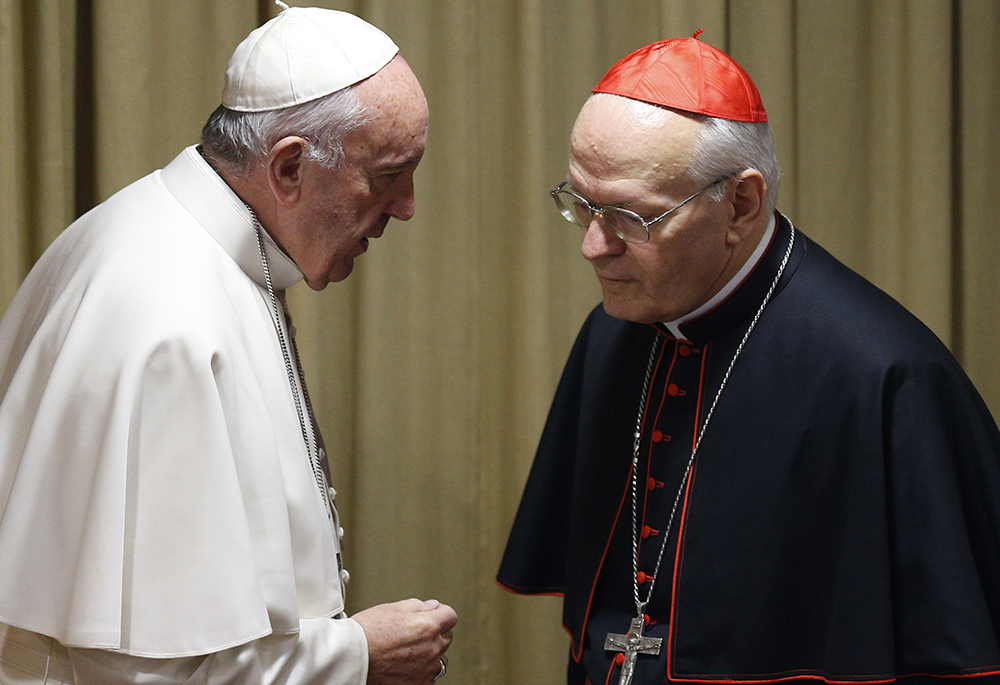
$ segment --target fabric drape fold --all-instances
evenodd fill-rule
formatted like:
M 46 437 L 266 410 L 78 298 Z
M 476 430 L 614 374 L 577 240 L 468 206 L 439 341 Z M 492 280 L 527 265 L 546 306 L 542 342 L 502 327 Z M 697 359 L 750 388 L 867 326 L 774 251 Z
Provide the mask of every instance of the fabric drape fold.
M 298 342 L 348 536 L 344 555 L 353 575 L 347 612 L 406 596 L 434 596 L 455 606 L 460 617 L 449 667 L 449 683 L 532 683 L 561 681 L 569 642 L 559 625 L 560 601 L 513 597 L 492 582 L 561 370 L 580 325 L 601 295 L 591 268 L 580 256 L 580 236 L 559 217 L 546 192 L 565 177 L 569 131 L 590 89 L 613 62 L 644 44 L 705 29 L 698 38 L 730 52 L 755 79 L 770 116 L 784 170 L 779 208 L 843 261 L 897 298 L 951 346 L 996 416 L 1000 409 L 1000 302 L 992 293 L 999 248 L 990 210 L 1000 199 L 993 169 L 1000 147 L 993 120 L 1000 100 L 1000 2 L 746 0 L 556 0 L 322 0 L 317 5 L 359 13 L 394 38 L 426 90 L 431 112 L 428 151 L 416 175 L 416 217 L 405 225 L 393 221 L 346 281 L 317 294 L 300 285 L 288 293 Z M 183 3 L 34 0 L 0 0 L 0 280 L 0 310 L 6 309 L 31 265 L 79 211 L 81 195 L 92 204 L 173 159 L 182 148 L 197 141 L 204 121 L 219 102 L 224 66 L 236 43 L 279 8 L 264 0 Z

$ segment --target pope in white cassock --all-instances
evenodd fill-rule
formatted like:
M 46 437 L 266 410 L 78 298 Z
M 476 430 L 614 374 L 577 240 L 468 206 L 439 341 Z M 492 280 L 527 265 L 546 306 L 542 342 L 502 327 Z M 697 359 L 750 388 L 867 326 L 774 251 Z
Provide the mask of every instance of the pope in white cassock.
M 444 674 L 456 613 L 443 603 L 410 599 L 346 616 L 339 526 L 320 436 L 315 427 L 285 304 L 285 289 L 302 279 L 316 291 L 343 278 L 392 217 L 406 221 L 414 212 L 413 174 L 426 144 L 427 105 L 419 84 L 390 38 L 350 13 L 292 8 L 255 30 L 237 48 L 227 68 L 222 104 L 204 127 L 202 145 L 185 149 L 170 164 L 125 188 L 67 228 L 31 271 L 0 324 L 0 683 L 429 683 Z

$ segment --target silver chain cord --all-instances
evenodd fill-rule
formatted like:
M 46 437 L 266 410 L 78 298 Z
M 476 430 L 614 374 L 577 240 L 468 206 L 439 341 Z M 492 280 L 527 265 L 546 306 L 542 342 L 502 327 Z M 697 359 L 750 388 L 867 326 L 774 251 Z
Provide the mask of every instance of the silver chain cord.
M 299 385 L 298 378 L 305 378 L 294 336 L 291 336 L 291 345 L 295 360 L 294 369 L 289 353 L 289 347 L 286 342 L 280 318 L 283 312 L 287 316 L 287 308 L 279 308 L 272 284 L 262 234 L 263 229 L 254 211 L 247 206 L 253 222 L 260 258 L 270 302 L 273 322 L 278 338 L 303 438 L 311 468 L 329 517 L 333 520 L 333 516 L 328 484 L 320 460 L 317 438 L 317 429 L 313 416 L 308 393 L 304 383 Z M 299 389 L 307 405 L 304 411 L 299 395 Z M 311 427 L 311 436 L 306 424 L 306 414 L 308 414 Z
M 631 485 L 632 495 L 633 586 L 638 618 L 643 617 L 646 607 L 651 600 L 677 509 L 705 433 L 720 398 L 732 373 L 735 364 L 770 300 L 784 272 L 791 255 L 795 239 L 795 226 L 790 224 L 791 228 L 789 243 L 777 273 L 767 293 L 736 350 L 702 425 L 692 452 L 687 464 L 670 513 L 645 601 L 640 600 L 638 576 L 638 549 L 639 545 L 637 503 L 639 450 L 641 437 L 641 423 L 648 391 L 651 371 L 658 346 L 659 335 L 654 341 L 647 368 L 641 401 L 639 407 L 633 452 Z

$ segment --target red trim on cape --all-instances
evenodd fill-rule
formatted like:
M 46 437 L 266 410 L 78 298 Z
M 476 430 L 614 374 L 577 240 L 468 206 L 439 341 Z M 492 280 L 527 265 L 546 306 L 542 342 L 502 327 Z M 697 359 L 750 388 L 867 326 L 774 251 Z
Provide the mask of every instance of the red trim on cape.
M 580 629 L 579 641 L 568 627 L 564 626 L 570 633 L 572 640 L 571 655 L 575 662 L 579 663 L 582 657 L 582 642 L 588 624 L 597 583 L 599 577 L 618 522 L 621 516 L 625 501 L 629 497 L 632 473 L 632 469 L 630 465 L 622 497 L 605 544 L 601 559 L 593 578 L 582 625 Z M 650 379 L 650 388 L 658 372 L 666 350 L 666 344 L 660 349 L 654 369 Z M 643 430 L 648 413 L 651 398 L 647 396 L 640 425 L 640 434 Z M 674 338 L 657 329 L 657 332 L 666 337 Z
M 682 505 L 677 536 L 677 544 L 674 563 L 670 605 L 670 623 L 668 628 L 666 657 L 667 661 L 667 673 L 669 677 L 673 678 L 674 645 L 676 601 L 680 573 L 679 570 L 682 564 L 683 537 L 685 532 L 692 485 L 695 478 L 697 467 L 696 457 L 685 485 L 685 493 Z M 698 399 L 695 408 L 695 428 L 691 448 L 693 452 L 697 444 L 699 431 L 708 352 L 708 344 L 701 347 L 702 354 L 699 381 Z

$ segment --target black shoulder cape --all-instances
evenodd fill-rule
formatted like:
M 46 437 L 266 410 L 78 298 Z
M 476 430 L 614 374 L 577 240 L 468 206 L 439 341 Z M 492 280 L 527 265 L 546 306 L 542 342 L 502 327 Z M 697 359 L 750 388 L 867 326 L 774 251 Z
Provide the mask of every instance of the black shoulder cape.
M 836 682 L 885 682 L 906 676 L 910 682 L 932 676 L 999 676 L 1000 667 L 1000 432 L 977 391 L 944 345 L 905 309 L 797 231 L 793 253 L 777 290 L 741 355 L 711 420 L 681 502 L 656 594 L 666 606 L 662 620 L 665 673 L 675 681 L 738 683 L 808 678 Z M 623 596 L 631 603 L 631 560 L 613 559 L 617 534 L 631 540 L 630 468 L 637 409 L 653 339 L 661 335 L 664 354 L 680 363 L 688 346 L 700 355 L 697 377 L 686 393 L 698 422 L 702 421 L 736 348 L 774 278 L 789 241 L 791 224 L 782 216 L 767 255 L 733 295 L 707 315 L 681 326 L 687 341 L 679 341 L 654 327 L 615 320 L 596 307 L 582 328 L 560 381 L 499 572 L 498 583 L 516 593 L 565 595 L 563 621 L 573 640 L 571 665 L 582 658 L 588 621 L 603 608 L 601 582 L 627 584 Z M 690 434 L 678 450 L 690 455 Z M 663 487 L 672 500 L 677 483 Z M 652 439 L 644 428 L 644 452 Z

